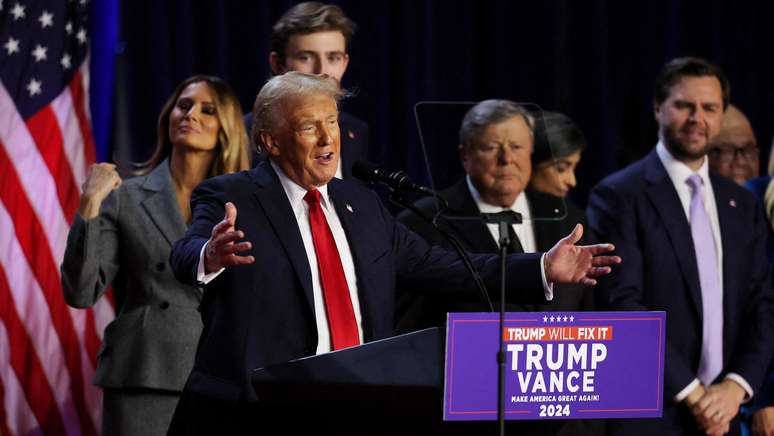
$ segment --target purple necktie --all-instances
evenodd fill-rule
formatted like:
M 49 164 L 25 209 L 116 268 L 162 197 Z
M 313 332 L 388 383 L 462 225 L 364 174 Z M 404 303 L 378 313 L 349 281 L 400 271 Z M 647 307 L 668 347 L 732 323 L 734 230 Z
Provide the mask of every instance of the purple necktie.
M 700 175 L 695 174 L 688 178 L 686 182 L 691 187 L 690 221 L 691 233 L 695 251 L 701 287 L 703 324 L 701 357 L 698 372 L 698 378 L 706 385 L 710 385 L 722 371 L 723 351 L 723 298 L 722 291 L 718 276 L 718 269 L 716 248 L 710 220 L 705 208 L 702 194 L 703 180 Z

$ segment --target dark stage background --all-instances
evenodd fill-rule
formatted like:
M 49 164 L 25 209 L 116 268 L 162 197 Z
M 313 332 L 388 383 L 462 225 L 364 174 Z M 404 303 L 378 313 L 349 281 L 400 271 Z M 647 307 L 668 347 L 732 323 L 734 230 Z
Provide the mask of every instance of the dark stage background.
M 623 2 L 613 1 L 336 1 L 359 26 L 350 49 L 350 62 L 343 86 L 358 89 L 358 96 L 344 103 L 344 108 L 371 124 L 371 159 L 390 169 L 404 168 L 420 180 L 426 182 L 412 106 L 420 100 L 476 100 L 505 97 L 569 114 L 584 130 L 589 144 L 579 168 L 579 183 L 572 200 L 584 206 L 588 190 L 602 177 L 645 154 L 657 141 L 651 106 L 653 80 L 661 65 L 673 57 L 689 55 L 704 56 L 724 68 L 732 82 L 732 101 L 748 115 L 759 139 L 764 167 L 772 133 L 771 117 L 774 26 L 774 2 L 751 3 L 713 0 L 693 1 L 657 0 Z M 154 146 L 156 115 L 178 81 L 197 72 L 217 75 L 229 81 L 238 93 L 244 108 L 249 111 L 256 93 L 268 76 L 268 41 L 271 25 L 294 1 L 122 1 L 116 55 L 116 89 L 110 153 L 118 161 L 147 159 Z M 457 124 L 432 127 L 457 132 Z M 449 153 L 456 155 L 456 143 L 449 143 Z

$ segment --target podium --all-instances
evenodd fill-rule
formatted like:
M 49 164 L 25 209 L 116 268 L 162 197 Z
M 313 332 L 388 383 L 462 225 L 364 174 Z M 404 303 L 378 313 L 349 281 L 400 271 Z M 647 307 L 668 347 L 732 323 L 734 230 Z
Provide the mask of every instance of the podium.
M 352 435 L 356 434 L 383 435 L 439 434 L 444 435 L 470 434 L 472 423 L 450 423 L 442 421 L 444 361 L 444 329 L 431 328 L 325 354 L 300 359 L 277 365 L 254 370 L 251 379 L 259 399 L 255 406 L 256 423 L 281 430 L 273 434 L 299 434 L 306 431 L 322 434 Z M 494 433 L 495 427 L 492 422 L 489 426 Z

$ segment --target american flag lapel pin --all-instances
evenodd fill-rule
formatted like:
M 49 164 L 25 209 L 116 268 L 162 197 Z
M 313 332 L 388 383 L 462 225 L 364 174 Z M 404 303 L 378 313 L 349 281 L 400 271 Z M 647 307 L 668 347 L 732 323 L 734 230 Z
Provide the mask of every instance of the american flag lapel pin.
M 736 200 L 732 199 L 729 201 L 729 205 L 734 208 L 737 206 L 735 201 Z
M 347 210 L 351 213 L 354 213 L 354 211 L 351 205 L 347 203 L 346 206 L 345 204 Z

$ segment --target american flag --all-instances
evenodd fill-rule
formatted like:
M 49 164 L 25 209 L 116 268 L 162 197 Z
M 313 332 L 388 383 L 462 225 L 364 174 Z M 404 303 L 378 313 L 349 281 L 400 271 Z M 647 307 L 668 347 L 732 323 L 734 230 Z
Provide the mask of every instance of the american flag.
M 96 435 L 100 426 L 101 391 L 91 384 L 103 329 L 114 317 L 113 304 L 104 297 L 90 310 L 71 309 L 64 302 L 59 272 L 69 227 L 79 204 L 80 190 L 90 164 L 95 161 L 95 148 L 90 123 L 88 94 L 89 68 L 88 4 L 86 0 L 52 0 L 46 1 L 0 0 L 0 435 Z

